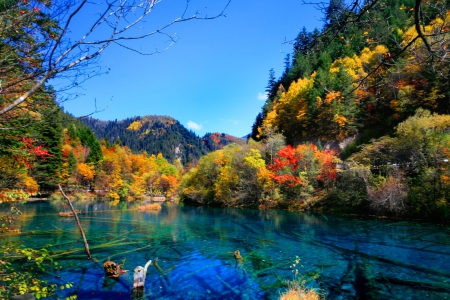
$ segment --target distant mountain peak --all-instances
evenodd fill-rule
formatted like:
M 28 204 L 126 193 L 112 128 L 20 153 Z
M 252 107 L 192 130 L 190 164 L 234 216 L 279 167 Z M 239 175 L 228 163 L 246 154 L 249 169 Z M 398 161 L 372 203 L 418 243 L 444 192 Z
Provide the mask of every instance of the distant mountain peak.
M 108 121 L 104 121 L 93 118 L 86 118 L 82 120 L 95 134 L 100 139 L 106 139 L 112 143 L 119 138 L 121 143 L 136 152 L 146 152 L 149 154 L 155 154 L 162 153 L 167 159 L 172 160 L 179 159 L 184 163 L 195 162 L 202 156 L 209 152 L 220 149 L 231 143 L 245 144 L 245 139 L 238 138 L 227 134 L 215 132 L 206 134 L 202 138 L 186 128 L 180 122 L 173 118 L 168 116 L 150 115 L 144 116 L 136 116 L 121 120 Z

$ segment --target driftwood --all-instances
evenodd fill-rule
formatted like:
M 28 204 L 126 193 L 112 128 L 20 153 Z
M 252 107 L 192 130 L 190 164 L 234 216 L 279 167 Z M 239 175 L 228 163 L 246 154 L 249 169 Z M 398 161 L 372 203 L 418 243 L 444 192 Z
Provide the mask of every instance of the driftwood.
M 88 259 L 91 259 L 91 255 L 90 253 L 88 244 L 83 230 L 77 214 L 73 206 L 71 201 L 66 195 L 59 184 L 58 185 L 59 189 L 64 197 L 67 201 L 72 212 L 74 216 L 79 229 L 82 236 L 84 242 L 85 250 L 88 256 Z
M 144 267 L 140 266 L 136 267 L 134 270 L 133 285 L 133 289 L 143 289 L 145 284 L 145 280 L 148 267 L 152 262 L 153 261 L 149 260 Z
M 122 274 L 127 272 L 127 270 L 122 270 L 119 264 L 116 263 L 108 260 L 103 264 L 105 273 L 106 276 L 110 278 L 116 278 L 120 276 Z

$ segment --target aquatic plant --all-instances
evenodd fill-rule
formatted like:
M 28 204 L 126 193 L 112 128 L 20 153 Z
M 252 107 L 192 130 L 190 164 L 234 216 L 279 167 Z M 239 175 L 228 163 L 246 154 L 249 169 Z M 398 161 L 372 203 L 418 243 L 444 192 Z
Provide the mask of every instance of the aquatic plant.
M 325 299 L 325 297 L 317 292 L 317 291 L 313 289 L 309 289 L 304 286 L 304 283 L 300 283 L 296 280 L 288 282 L 288 288 L 285 292 L 281 294 L 279 300 L 320 300 Z
M 144 206 L 139 206 L 138 210 L 141 211 L 156 211 L 161 210 L 161 204 L 159 203 L 149 203 L 151 204 L 142 205 Z
M 304 268 L 304 266 L 300 264 L 300 260 L 299 256 L 295 256 L 293 263 L 290 267 L 292 270 L 293 276 L 293 280 L 287 282 L 286 280 L 287 290 L 281 294 L 279 300 L 321 300 L 326 298 L 314 289 L 310 289 L 305 286 L 306 283 L 317 278 L 317 274 L 311 275 L 309 273 L 305 275 L 299 275 L 298 267 Z

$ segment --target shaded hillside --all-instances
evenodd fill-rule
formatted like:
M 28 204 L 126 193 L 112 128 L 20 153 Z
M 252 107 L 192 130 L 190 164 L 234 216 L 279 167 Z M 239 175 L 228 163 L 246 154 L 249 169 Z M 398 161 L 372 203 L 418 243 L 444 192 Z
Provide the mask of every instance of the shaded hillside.
M 134 117 L 123 120 L 107 121 L 103 121 L 92 118 L 88 118 L 81 120 L 91 128 L 99 139 L 107 139 L 111 144 L 117 141 L 135 151 L 145 151 L 150 154 L 156 154 L 161 153 L 169 160 L 181 159 L 183 164 L 198 160 L 202 156 L 209 152 L 220 148 L 230 143 L 239 142 L 240 139 L 227 135 L 217 133 L 207 134 L 202 138 L 198 137 L 195 133 L 187 129 L 176 120 L 167 116 L 145 116 L 141 117 Z

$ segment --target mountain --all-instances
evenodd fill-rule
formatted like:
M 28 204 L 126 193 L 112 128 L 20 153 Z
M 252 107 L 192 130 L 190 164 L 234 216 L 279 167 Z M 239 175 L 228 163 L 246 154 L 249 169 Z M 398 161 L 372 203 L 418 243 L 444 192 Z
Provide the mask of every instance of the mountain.
M 216 133 L 206 133 L 202 139 L 203 144 L 206 146 L 209 152 L 221 149 L 225 146 L 231 143 L 234 143 L 242 145 L 246 143 L 246 139 L 236 137 L 222 133 Z
M 134 151 L 144 151 L 150 154 L 155 154 L 162 153 L 164 157 L 172 161 L 179 158 L 183 164 L 196 161 L 202 156 L 210 152 L 221 148 L 226 145 L 234 142 L 239 143 L 243 143 L 246 141 L 229 135 L 217 133 L 208 133 L 202 138 L 198 136 L 192 131 L 187 129 L 176 120 L 167 116 L 148 115 L 132 117 L 122 120 L 104 121 L 93 118 L 85 118 L 81 120 L 94 132 L 98 139 L 105 139 L 111 143 L 119 142 Z
M 450 1 L 445 1 L 439 7 L 439 13 L 429 2 L 403 0 L 365 1 L 364 8 L 348 5 L 344 0 L 332 0 L 327 8 L 323 28 L 308 32 L 304 27 L 293 41 L 293 50 L 286 57 L 284 70 L 278 80 L 273 69 L 269 71 L 269 80 L 266 90 L 268 97 L 261 111 L 256 117 L 252 130 L 252 138 L 256 140 L 265 138 L 275 131 L 284 134 L 288 144 L 296 145 L 308 141 L 332 141 L 340 145 L 347 157 L 362 145 L 382 136 L 394 134 L 397 126 L 414 115 L 418 109 L 425 109 L 438 114 L 450 114 L 449 52 L 450 48 Z

